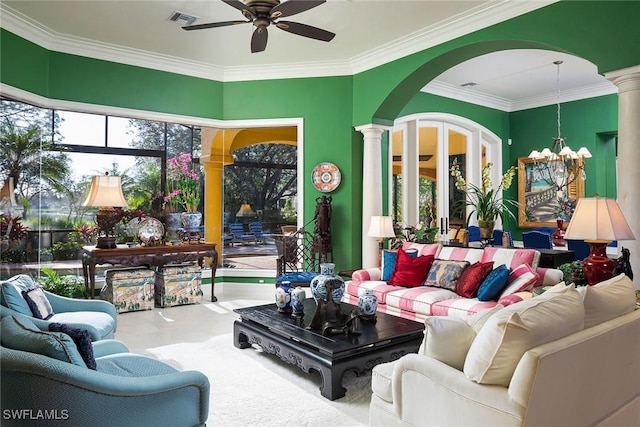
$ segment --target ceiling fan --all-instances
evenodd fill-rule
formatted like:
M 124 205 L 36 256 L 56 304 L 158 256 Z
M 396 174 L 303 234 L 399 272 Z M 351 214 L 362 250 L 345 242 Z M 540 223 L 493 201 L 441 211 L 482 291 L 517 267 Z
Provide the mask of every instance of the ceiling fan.
M 252 53 L 260 52 L 265 50 L 268 36 L 267 27 L 271 24 L 285 31 L 302 36 L 327 42 L 332 40 L 336 34 L 313 26 L 289 21 L 275 21 L 281 18 L 297 14 L 318 6 L 326 2 L 326 0 L 289 0 L 283 3 L 278 0 L 247 0 L 243 2 L 239 0 L 221 0 L 227 4 L 241 11 L 247 21 L 239 20 L 182 26 L 186 30 L 197 30 L 251 23 L 256 27 L 253 33 L 251 41 L 251 49 Z

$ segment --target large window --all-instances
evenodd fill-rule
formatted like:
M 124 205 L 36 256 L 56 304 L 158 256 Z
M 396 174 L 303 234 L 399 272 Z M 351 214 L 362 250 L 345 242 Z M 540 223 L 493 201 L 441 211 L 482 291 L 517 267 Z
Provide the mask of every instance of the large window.
M 2 217 L 0 260 L 3 270 L 10 269 L 12 264 L 46 261 L 58 257 L 59 243 L 69 243 L 69 236 L 80 228 L 94 226 L 93 212 L 82 205 L 92 176 L 107 173 L 121 177 L 129 210 L 139 210 L 158 216 L 162 207 L 161 196 L 165 189 L 167 160 L 182 153 L 190 153 L 197 164 L 200 151 L 200 128 L 188 125 L 42 108 L 9 99 L 0 99 L 0 122 L 2 141 L 0 149 L 0 210 Z M 71 237 L 72 242 L 78 250 L 85 236 Z M 72 257 L 70 251 L 65 250 L 64 257 Z M 29 228 L 23 233 L 17 233 L 22 227 Z

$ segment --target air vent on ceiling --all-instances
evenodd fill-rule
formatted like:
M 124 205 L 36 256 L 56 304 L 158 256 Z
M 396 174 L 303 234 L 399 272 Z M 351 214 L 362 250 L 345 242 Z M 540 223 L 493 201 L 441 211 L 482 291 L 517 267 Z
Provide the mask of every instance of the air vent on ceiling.
M 479 85 L 478 83 L 472 82 L 468 82 L 460 85 L 462 86 L 460 87 L 473 87 Z
M 169 20 L 177 23 L 182 26 L 191 25 L 198 19 L 197 17 L 180 12 L 176 11 L 170 16 Z

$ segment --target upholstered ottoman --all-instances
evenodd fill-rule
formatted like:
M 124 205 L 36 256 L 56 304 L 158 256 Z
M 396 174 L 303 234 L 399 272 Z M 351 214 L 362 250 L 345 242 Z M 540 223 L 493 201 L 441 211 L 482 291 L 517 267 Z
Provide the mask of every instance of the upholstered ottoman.
M 101 299 L 108 301 L 113 303 L 118 313 L 145 310 L 150 310 L 154 308 L 154 293 L 155 271 L 144 268 L 123 268 L 121 269 L 111 269 L 106 271 L 105 284 L 100 293 Z
M 156 272 L 155 289 L 155 302 L 161 307 L 168 307 L 180 305 L 199 303 L 202 299 L 203 293 L 201 287 L 201 269 L 198 265 L 192 264 L 187 264 L 183 265 L 172 265 L 161 268 Z

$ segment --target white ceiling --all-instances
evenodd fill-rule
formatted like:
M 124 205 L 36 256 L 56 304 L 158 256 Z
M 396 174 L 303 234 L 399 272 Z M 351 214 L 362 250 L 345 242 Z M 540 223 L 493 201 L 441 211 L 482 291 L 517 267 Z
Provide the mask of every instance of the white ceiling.
M 112 1 L 96 0 L 74 1 L 2 1 L 0 5 L 0 26 L 48 49 L 224 81 L 354 74 L 552 3 L 557 0 L 516 1 L 508 0 L 474 1 L 331 0 L 315 8 L 284 19 L 319 27 L 336 33 L 336 38 L 327 43 L 298 36 L 270 26 L 268 46 L 264 52 L 252 54 L 249 47 L 253 27 L 249 24 L 187 32 L 168 18 L 176 11 L 199 17 L 195 24 L 244 19 L 239 11 L 219 0 L 198 1 L 180 0 Z M 555 60 L 563 60 L 560 77 L 561 101 L 565 101 L 616 92 L 615 86 L 598 74 L 595 66 L 587 61 L 566 54 L 537 50 L 519 50 L 493 53 L 472 59 L 445 72 L 423 89 L 429 92 L 508 111 L 512 111 L 555 103 L 557 99 Z M 465 88 L 460 85 L 473 81 L 477 86 Z

